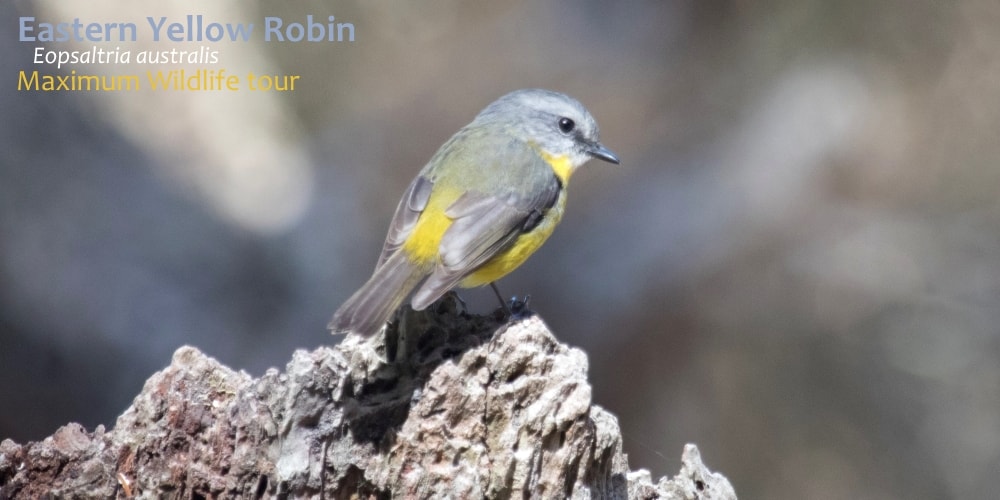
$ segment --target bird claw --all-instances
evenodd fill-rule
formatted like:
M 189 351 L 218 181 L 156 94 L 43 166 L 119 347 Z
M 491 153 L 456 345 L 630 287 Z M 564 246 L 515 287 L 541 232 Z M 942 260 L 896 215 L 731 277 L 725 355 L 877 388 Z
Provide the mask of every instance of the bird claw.
M 512 297 L 509 304 L 508 311 L 511 317 L 518 318 L 522 317 L 525 313 L 529 312 L 528 307 L 531 296 L 526 294 L 521 300 L 516 296 Z
M 503 320 L 522 318 L 529 313 L 528 306 L 530 299 L 530 295 L 525 295 L 522 300 L 516 296 L 512 296 L 509 302 L 503 300 L 501 293 L 494 283 L 490 284 L 497 298 L 500 302 L 501 306 L 497 311 L 499 318 Z
M 501 307 L 496 310 L 496 316 L 499 320 L 506 321 L 513 319 L 519 319 L 527 316 L 530 311 L 528 307 L 530 299 L 530 295 L 526 295 L 522 298 L 514 296 L 508 301 L 501 303 Z

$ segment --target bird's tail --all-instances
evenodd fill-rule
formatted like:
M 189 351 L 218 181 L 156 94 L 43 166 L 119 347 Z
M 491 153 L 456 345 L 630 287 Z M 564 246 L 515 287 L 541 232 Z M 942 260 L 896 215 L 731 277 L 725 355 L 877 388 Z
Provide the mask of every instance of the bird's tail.
M 420 264 L 412 261 L 404 251 L 398 250 L 375 270 L 371 278 L 336 311 L 328 327 L 335 334 L 353 333 L 365 336 L 370 336 L 379 331 L 411 291 L 425 277 L 426 272 Z

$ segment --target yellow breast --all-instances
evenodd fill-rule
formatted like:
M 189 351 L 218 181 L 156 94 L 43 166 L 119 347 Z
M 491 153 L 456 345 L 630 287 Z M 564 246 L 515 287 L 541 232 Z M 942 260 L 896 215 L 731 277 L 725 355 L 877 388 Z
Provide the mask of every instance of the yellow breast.
M 556 202 L 537 226 L 530 231 L 521 235 L 509 248 L 488 261 L 464 279 L 459 285 L 464 288 L 469 288 L 485 285 L 497 280 L 506 275 L 518 267 L 545 242 L 561 219 L 566 204 L 566 194 L 564 189 L 560 193 Z
M 547 153 L 543 151 L 539 151 L 544 160 L 549 164 L 561 182 L 563 186 L 566 186 L 575 168 L 568 155 L 556 156 Z
M 519 236 L 510 247 L 496 255 L 466 277 L 459 285 L 464 288 L 476 287 L 490 283 L 506 275 L 518 267 L 546 241 L 561 220 L 566 202 L 565 189 L 561 190 L 555 203 L 544 215 L 541 221 L 531 230 Z M 452 223 L 452 219 L 445 215 L 447 208 L 462 195 L 462 190 L 446 188 L 442 185 L 438 185 L 412 232 L 403 245 L 403 249 L 407 252 L 411 259 L 423 265 L 430 265 L 438 261 L 441 239 Z M 564 187 L 575 168 L 568 156 L 555 156 L 539 151 Z

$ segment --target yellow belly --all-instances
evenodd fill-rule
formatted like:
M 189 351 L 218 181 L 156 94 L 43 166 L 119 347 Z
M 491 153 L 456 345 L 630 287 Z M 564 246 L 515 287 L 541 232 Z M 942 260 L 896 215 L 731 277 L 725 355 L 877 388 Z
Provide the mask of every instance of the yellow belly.
M 542 221 L 531 231 L 520 236 L 511 247 L 497 255 L 468 275 L 464 280 L 459 283 L 459 287 L 470 288 L 485 285 L 500 279 L 518 267 L 545 242 L 561 219 L 566 200 L 565 191 L 562 191 L 556 203 L 548 212 Z
M 508 274 L 525 262 L 548 238 L 561 220 L 566 202 L 566 193 L 563 189 L 559 194 L 556 202 L 545 215 L 540 223 L 528 233 L 523 234 L 506 250 L 498 254 L 470 273 L 459 283 L 459 287 L 468 288 L 485 285 L 497 280 Z M 462 195 L 463 191 L 437 186 L 420 218 L 402 246 L 412 261 L 423 266 L 432 266 L 440 260 L 439 246 L 443 236 L 453 222 L 445 213 L 448 207 Z M 567 156 L 554 157 L 543 152 L 541 154 L 565 187 L 574 169 Z

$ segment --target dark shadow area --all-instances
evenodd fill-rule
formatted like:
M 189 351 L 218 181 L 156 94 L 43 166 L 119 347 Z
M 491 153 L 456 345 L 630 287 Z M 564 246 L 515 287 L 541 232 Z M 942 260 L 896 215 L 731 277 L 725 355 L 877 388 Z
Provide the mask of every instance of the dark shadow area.
M 357 439 L 381 446 L 391 446 L 396 432 L 406 419 L 412 402 L 418 399 L 431 374 L 440 364 L 459 357 L 466 352 L 487 342 L 509 322 L 505 311 L 500 308 L 487 315 L 468 314 L 457 294 L 450 292 L 424 311 L 415 311 L 407 305 L 399 309 L 385 331 L 385 340 L 372 339 L 369 344 L 387 362 L 373 361 L 377 366 L 365 370 L 366 379 L 346 381 L 344 397 L 341 402 L 349 429 Z

